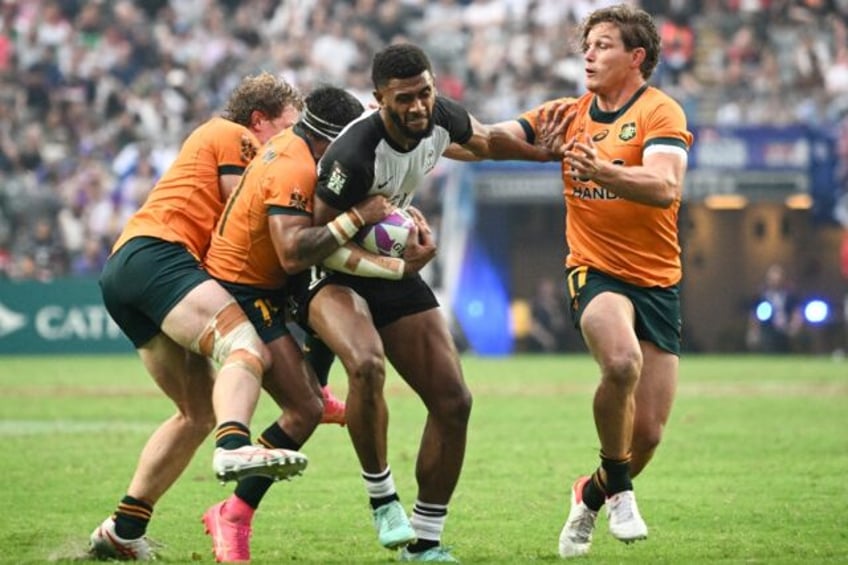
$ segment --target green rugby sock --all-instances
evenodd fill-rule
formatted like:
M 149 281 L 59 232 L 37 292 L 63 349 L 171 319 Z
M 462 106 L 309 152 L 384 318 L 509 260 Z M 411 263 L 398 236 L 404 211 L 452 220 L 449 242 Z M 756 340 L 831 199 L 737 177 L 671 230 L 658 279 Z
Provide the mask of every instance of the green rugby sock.
M 235 490 L 235 495 L 255 510 L 273 483 L 273 479 L 259 475 L 245 477 L 239 481 Z M 258 443 L 268 448 L 281 448 L 293 450 L 298 450 L 302 445 L 292 439 L 275 421 L 258 437 Z
M 125 495 L 121 500 L 113 516 L 115 523 L 115 531 L 118 536 L 124 539 L 136 539 L 142 537 L 146 532 L 147 527 L 152 515 L 153 507 L 145 502 L 127 495 Z
M 250 444 L 250 430 L 243 424 L 236 421 L 228 421 L 220 424 L 215 431 L 215 446 L 229 450 L 236 449 Z

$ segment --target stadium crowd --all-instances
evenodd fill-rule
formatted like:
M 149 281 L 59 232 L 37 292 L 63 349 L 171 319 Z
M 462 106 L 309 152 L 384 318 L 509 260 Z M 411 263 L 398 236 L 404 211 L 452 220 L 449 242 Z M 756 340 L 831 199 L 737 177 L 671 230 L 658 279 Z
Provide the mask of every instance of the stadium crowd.
M 401 37 L 421 45 L 433 59 L 441 93 L 460 101 L 485 123 L 508 119 L 550 97 L 582 93 L 583 64 L 574 29 L 589 11 L 615 2 L 607 0 L 305 0 L 290 2 L 259 0 L 0 0 L 0 278 L 48 280 L 60 276 L 96 276 L 118 232 L 171 160 L 186 134 L 219 109 L 242 76 L 265 70 L 277 73 L 305 91 L 322 82 L 346 87 L 366 103 L 371 100 L 370 62 L 374 51 Z M 656 16 L 665 45 L 655 82 L 681 101 L 692 123 L 780 123 L 841 124 L 848 111 L 848 0 L 643 0 L 635 3 Z

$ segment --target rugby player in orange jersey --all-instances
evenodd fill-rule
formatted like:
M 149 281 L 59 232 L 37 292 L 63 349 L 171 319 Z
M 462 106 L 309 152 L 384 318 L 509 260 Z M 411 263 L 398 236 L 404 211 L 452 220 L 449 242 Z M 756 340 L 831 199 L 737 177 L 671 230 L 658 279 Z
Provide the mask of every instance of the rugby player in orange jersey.
M 317 162 L 331 142 L 347 124 L 362 113 L 363 107 L 354 96 L 338 88 L 326 86 L 316 89 L 307 96 L 301 120 L 265 145 L 245 173 L 239 186 L 229 200 L 214 233 L 204 266 L 239 302 L 272 354 L 273 372 L 285 376 L 274 380 L 275 398 L 283 411 L 282 416 L 262 433 L 259 442 L 269 448 L 300 449 L 320 422 L 322 414 L 322 398 L 316 377 L 286 326 L 287 288 L 292 276 L 305 271 L 338 250 L 364 225 L 378 222 L 394 208 L 384 196 L 375 196 L 340 214 L 327 225 L 312 227 L 313 196 L 317 179 Z M 203 518 L 207 532 L 213 537 L 213 549 L 218 562 L 242 562 L 250 559 L 249 541 L 253 514 L 273 481 L 269 477 L 251 476 L 240 480 L 232 496 L 208 509 Z M 364 251 L 351 243 L 349 248 L 380 273 L 392 269 L 401 274 L 419 270 L 435 254 L 435 247 L 423 248 L 412 241 L 406 257 L 421 250 L 417 261 L 381 257 Z
M 584 21 L 581 32 L 588 92 L 577 99 L 554 100 L 502 126 L 530 141 L 536 136 L 537 117 L 548 108 L 565 105 L 574 116 L 565 133 L 566 150 L 562 165 L 566 209 L 566 236 L 569 252 L 566 261 L 567 285 L 573 318 L 602 373 L 593 401 L 595 423 L 600 442 L 600 465 L 590 477 L 580 477 L 571 488 L 571 509 L 558 542 L 562 558 L 588 554 L 597 513 L 606 502 L 611 535 L 627 543 L 647 536 L 647 527 L 636 506 L 632 481 L 651 460 L 670 414 L 677 385 L 681 327 L 678 283 L 682 277 L 677 222 L 691 138 L 680 104 L 647 83 L 659 59 L 660 39 L 650 14 L 623 4 L 596 10 Z
M 218 420 L 217 447 L 212 467 L 222 479 L 258 471 L 285 477 L 302 469 L 306 459 L 297 453 L 251 446 L 248 428 L 264 373 L 270 365 L 270 354 L 233 298 L 199 266 L 225 201 L 260 145 L 297 120 L 303 102 L 295 88 L 265 72 L 257 76 L 246 77 L 230 95 L 224 116 L 212 118 L 189 135 L 171 167 L 158 182 L 139 211 L 129 220 L 112 251 L 100 279 L 104 302 L 112 317 L 134 344 L 145 367 L 178 410 L 151 435 L 141 453 L 133 478 L 116 511 L 91 533 L 89 553 L 98 559 L 149 560 L 156 557 L 145 535 L 155 504 L 185 469 L 193 455 Z M 210 358 L 222 364 L 216 377 Z

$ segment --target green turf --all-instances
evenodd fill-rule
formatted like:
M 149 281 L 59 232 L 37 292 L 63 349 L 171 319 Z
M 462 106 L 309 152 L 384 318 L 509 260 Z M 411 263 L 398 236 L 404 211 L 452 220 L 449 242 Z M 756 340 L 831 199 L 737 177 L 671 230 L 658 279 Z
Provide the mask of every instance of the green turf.
M 817 357 L 689 357 L 682 359 L 679 394 L 665 440 L 655 460 L 636 483 L 640 507 L 650 529 L 649 541 L 627 546 L 611 539 L 601 518 L 591 555 L 578 563 L 848 563 L 848 365 Z M 134 357 L 0 357 L 0 434 L 5 452 L 0 460 L 0 562 L 39 563 L 71 559 L 83 552 L 89 532 L 112 510 L 126 487 L 140 449 L 149 432 L 172 411 Z M 567 510 L 567 490 L 574 477 L 595 467 L 598 447 L 591 418 L 591 399 L 597 372 L 590 358 L 576 355 L 563 357 L 463 358 L 466 375 L 475 396 L 466 466 L 452 504 L 444 538 L 464 563 L 557 562 L 557 537 Z M 354 455 L 344 428 L 322 426 L 303 449 L 311 458 L 305 476 L 274 486 L 256 517 L 252 547 L 255 563 L 387 563 L 395 557 L 378 546 Z M 181 480 L 158 505 L 148 534 L 165 544 L 163 555 L 167 562 L 213 562 L 199 519 L 203 509 L 232 492 L 214 481 L 210 468 L 212 443 L 208 441 Z M 412 473 L 424 410 L 394 374 L 386 387 L 391 409 L 390 460 L 402 500 L 409 509 L 416 498 Z M 260 430 L 276 416 L 274 405 L 263 399 L 254 428 Z M 346 385 L 336 366 L 332 382 L 339 393 Z

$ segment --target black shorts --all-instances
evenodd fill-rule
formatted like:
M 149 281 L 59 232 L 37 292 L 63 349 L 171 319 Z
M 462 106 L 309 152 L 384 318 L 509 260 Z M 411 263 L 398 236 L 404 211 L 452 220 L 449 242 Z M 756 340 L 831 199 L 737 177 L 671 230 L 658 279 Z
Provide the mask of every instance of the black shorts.
M 273 290 L 261 289 L 250 286 L 232 283 L 219 280 L 218 282 L 234 297 L 256 330 L 263 342 L 267 344 L 290 333 L 286 325 L 286 317 L 287 295 L 284 289 Z
M 681 310 L 678 285 L 667 287 L 640 287 L 587 267 L 575 267 L 567 270 L 567 286 L 570 299 L 570 308 L 574 326 L 580 331 L 580 318 L 586 307 L 594 297 L 603 292 L 611 292 L 626 296 L 634 306 L 635 314 L 635 331 L 638 339 L 653 343 L 659 348 L 679 356 L 682 330 Z
M 161 325 L 168 312 L 193 289 L 211 278 L 194 257 L 184 246 L 157 238 L 143 236 L 130 239 L 107 260 L 99 280 L 104 303 L 111 317 L 137 348 L 141 347 L 161 331 Z
M 329 284 L 349 287 L 362 297 L 367 303 L 373 319 L 375 328 L 379 329 L 396 321 L 400 318 L 439 307 L 438 301 L 427 283 L 418 275 L 400 280 L 360 277 L 334 272 L 330 272 L 312 282 L 306 291 L 301 289 L 299 297 L 296 301 L 296 320 L 309 332 L 307 316 L 309 302 L 321 288 Z

